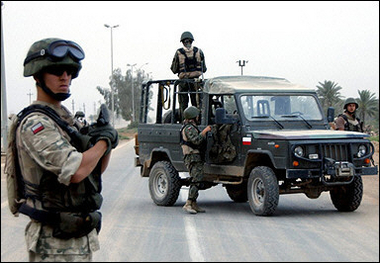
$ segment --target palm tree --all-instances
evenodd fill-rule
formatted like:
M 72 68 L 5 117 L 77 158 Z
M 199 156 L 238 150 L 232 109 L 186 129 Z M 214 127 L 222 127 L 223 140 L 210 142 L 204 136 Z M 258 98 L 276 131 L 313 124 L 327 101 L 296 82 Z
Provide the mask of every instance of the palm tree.
M 376 97 L 375 93 L 372 93 L 368 90 L 361 90 L 363 91 L 358 90 L 359 97 L 357 100 L 357 102 L 359 106 L 357 111 L 360 119 L 365 122 L 367 118 L 373 117 L 377 114 L 379 109 L 378 106 L 378 100 Z
M 317 94 L 322 104 L 323 109 L 326 111 L 328 107 L 334 107 L 338 106 L 341 101 L 341 97 L 342 97 L 339 91 L 343 88 L 339 86 L 338 85 L 338 84 L 331 81 L 326 81 L 325 79 L 324 83 L 319 82 L 320 86 L 317 85 Z

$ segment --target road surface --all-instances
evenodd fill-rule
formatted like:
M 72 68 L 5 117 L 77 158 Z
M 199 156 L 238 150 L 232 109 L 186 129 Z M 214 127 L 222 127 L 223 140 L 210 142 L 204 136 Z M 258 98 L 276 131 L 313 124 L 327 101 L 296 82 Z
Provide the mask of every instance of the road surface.
M 278 207 L 274 215 L 270 217 L 257 217 L 251 211 L 248 203 L 234 203 L 228 196 L 224 188 L 220 185 L 201 192 L 198 201 L 199 205 L 206 209 L 206 213 L 193 215 L 185 213 L 182 208 L 187 197 L 188 187 L 183 187 L 176 203 L 171 207 L 160 207 L 155 205 L 150 197 L 148 187 L 148 178 L 139 177 L 139 168 L 134 168 L 134 158 L 133 141 L 123 141 L 113 152 L 110 165 L 103 177 L 103 194 L 104 200 L 101 210 L 103 217 L 102 229 L 100 233 L 100 250 L 94 253 L 94 261 L 104 262 L 131 261 L 181 262 L 196 261 L 294 261 L 313 262 L 317 261 L 362 262 L 379 261 L 379 176 L 364 176 L 364 195 L 361 205 L 355 212 L 347 213 L 338 212 L 332 204 L 328 193 L 323 193 L 319 199 L 309 199 L 303 194 L 281 195 Z M 24 216 L 16 218 L 11 215 L 8 208 L 3 170 L 2 165 L 1 186 L 1 261 L 14 262 L 28 261 L 23 234 L 28 219 Z

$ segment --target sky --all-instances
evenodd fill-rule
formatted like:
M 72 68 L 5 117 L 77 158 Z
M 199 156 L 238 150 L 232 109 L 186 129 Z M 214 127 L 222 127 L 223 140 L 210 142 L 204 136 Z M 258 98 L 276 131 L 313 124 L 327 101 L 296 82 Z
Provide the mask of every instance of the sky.
M 120 68 L 123 75 L 131 68 L 126 64 L 136 64 L 135 69 L 141 68 L 155 79 L 177 79 L 176 75 L 171 72 L 170 67 L 175 51 L 182 46 L 179 39 L 183 31 L 190 31 L 194 37 L 193 45 L 204 51 L 207 68 L 205 79 L 220 76 L 241 75 L 241 69 L 236 61 L 241 60 L 248 61 L 243 69 L 244 75 L 264 76 L 285 78 L 291 82 L 315 89 L 319 82 L 332 81 L 342 87 L 341 94 L 343 98 L 358 97 L 358 90 L 368 90 L 379 97 L 379 1 L 325 1 L 321 2 L 251 1 L 84 1 L 2 1 L 2 35 L 4 46 L 5 74 L 6 83 L 7 109 L 8 114 L 17 113 L 36 98 L 35 82 L 32 77 L 23 78 L 23 62 L 30 47 L 34 42 L 47 37 L 57 37 L 77 42 L 84 50 L 86 55 L 78 78 L 74 79 L 71 86 L 71 97 L 62 103 L 71 110 L 81 110 L 86 112 L 86 116 L 94 114 L 103 99 L 95 87 L 109 88 L 109 78 L 111 74 L 111 30 L 103 25 L 120 25 L 112 30 L 113 50 L 113 69 Z

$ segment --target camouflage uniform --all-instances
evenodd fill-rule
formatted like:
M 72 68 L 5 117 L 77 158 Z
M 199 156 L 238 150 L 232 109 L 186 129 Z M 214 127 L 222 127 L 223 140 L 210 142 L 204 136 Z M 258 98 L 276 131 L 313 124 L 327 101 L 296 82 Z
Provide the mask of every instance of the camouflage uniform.
M 359 105 L 354 98 L 348 98 L 345 100 L 344 107 L 344 113 L 340 115 L 336 118 L 334 122 L 336 131 L 337 130 L 343 130 L 352 131 L 363 132 L 363 123 L 355 115 L 356 110 L 359 108 Z M 348 110 L 349 104 L 351 108 L 350 110 L 352 111 L 352 107 L 353 103 L 355 106 L 353 112 L 349 112 L 349 108 Z
M 338 130 L 343 130 L 354 131 L 363 132 L 362 127 L 362 125 L 359 119 L 354 116 L 356 115 L 352 116 L 346 113 L 346 112 L 336 118 L 335 123 L 337 131 Z M 343 116 L 344 114 L 345 118 Z M 347 121 L 345 119 L 346 117 Z
M 82 153 L 78 152 L 70 143 L 70 138 L 52 119 L 41 113 L 36 112 L 29 115 L 22 121 L 16 133 L 16 142 L 21 172 L 28 181 L 38 185 L 45 171 L 51 172 L 56 175 L 58 182 L 65 185 L 69 185 L 72 175 L 76 172 L 80 165 L 82 160 Z M 80 238 L 61 239 L 53 237 L 53 228 L 38 221 L 32 220 L 27 226 L 25 230 L 26 243 L 30 261 L 92 261 L 92 251 L 100 250 L 96 228 L 87 235 Z M 71 114 L 64 106 L 58 108 L 51 104 L 37 100 L 34 104 L 39 104 L 46 105 L 54 109 L 70 126 L 74 127 L 74 120 Z M 28 198 L 26 203 L 30 206 L 40 210 L 44 210 L 40 201 Z
M 204 54 L 202 50 L 196 47 L 191 46 L 192 42 L 194 41 L 194 37 L 190 32 L 186 31 L 181 36 L 180 41 L 184 43 L 184 47 L 177 49 L 173 58 L 171 66 L 171 69 L 174 74 L 178 73 L 179 79 L 189 79 L 191 80 L 199 78 L 202 74 L 202 73 L 207 71 Z M 194 92 L 198 91 L 199 87 L 199 83 L 191 81 L 183 81 L 178 84 L 179 92 Z M 183 115 L 184 111 L 188 106 L 189 99 L 188 94 L 179 94 L 178 98 L 180 106 L 180 111 L 181 119 L 183 119 Z M 200 94 L 192 93 L 190 94 L 191 104 L 199 108 L 200 108 L 201 100 Z M 185 41 L 191 41 L 186 43 Z
M 188 198 L 189 200 L 196 201 L 198 195 L 199 188 L 199 184 L 203 179 L 204 174 L 203 169 L 203 163 L 200 150 L 199 149 L 195 149 L 187 145 L 183 144 L 181 146 L 183 151 L 184 157 L 184 161 L 187 168 L 188 168 L 191 179 L 192 184 L 190 186 Z M 198 146 L 199 146 L 203 143 L 204 139 L 200 132 L 197 128 L 193 120 L 185 120 L 184 124 L 184 128 L 182 130 L 182 138 L 186 141 Z

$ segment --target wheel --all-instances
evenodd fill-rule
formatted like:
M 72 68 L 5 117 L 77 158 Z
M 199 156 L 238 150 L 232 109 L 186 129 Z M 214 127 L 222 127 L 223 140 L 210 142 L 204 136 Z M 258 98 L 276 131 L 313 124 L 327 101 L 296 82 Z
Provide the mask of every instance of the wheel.
M 260 216 L 265 216 L 272 215 L 275 211 L 277 207 L 279 199 L 279 189 L 277 179 L 274 172 L 271 168 L 264 166 L 258 166 L 253 169 L 250 174 L 248 182 L 248 189 L 247 187 L 249 205 L 254 214 Z
M 362 199 L 363 193 L 363 185 L 361 176 L 355 176 L 353 182 L 347 185 L 336 187 L 330 191 L 330 197 L 334 206 L 338 211 L 351 212 L 357 209 L 360 205 Z
M 167 161 L 159 161 L 153 166 L 149 176 L 149 188 L 151 197 L 155 204 L 162 206 L 172 206 L 176 201 L 178 197 L 181 188 L 181 184 L 179 174 L 171 163 Z
M 247 184 L 245 181 L 244 183 L 237 185 L 235 185 L 229 184 L 225 186 L 227 192 L 229 197 L 235 202 L 242 203 L 247 201 L 248 200 L 247 191 Z

